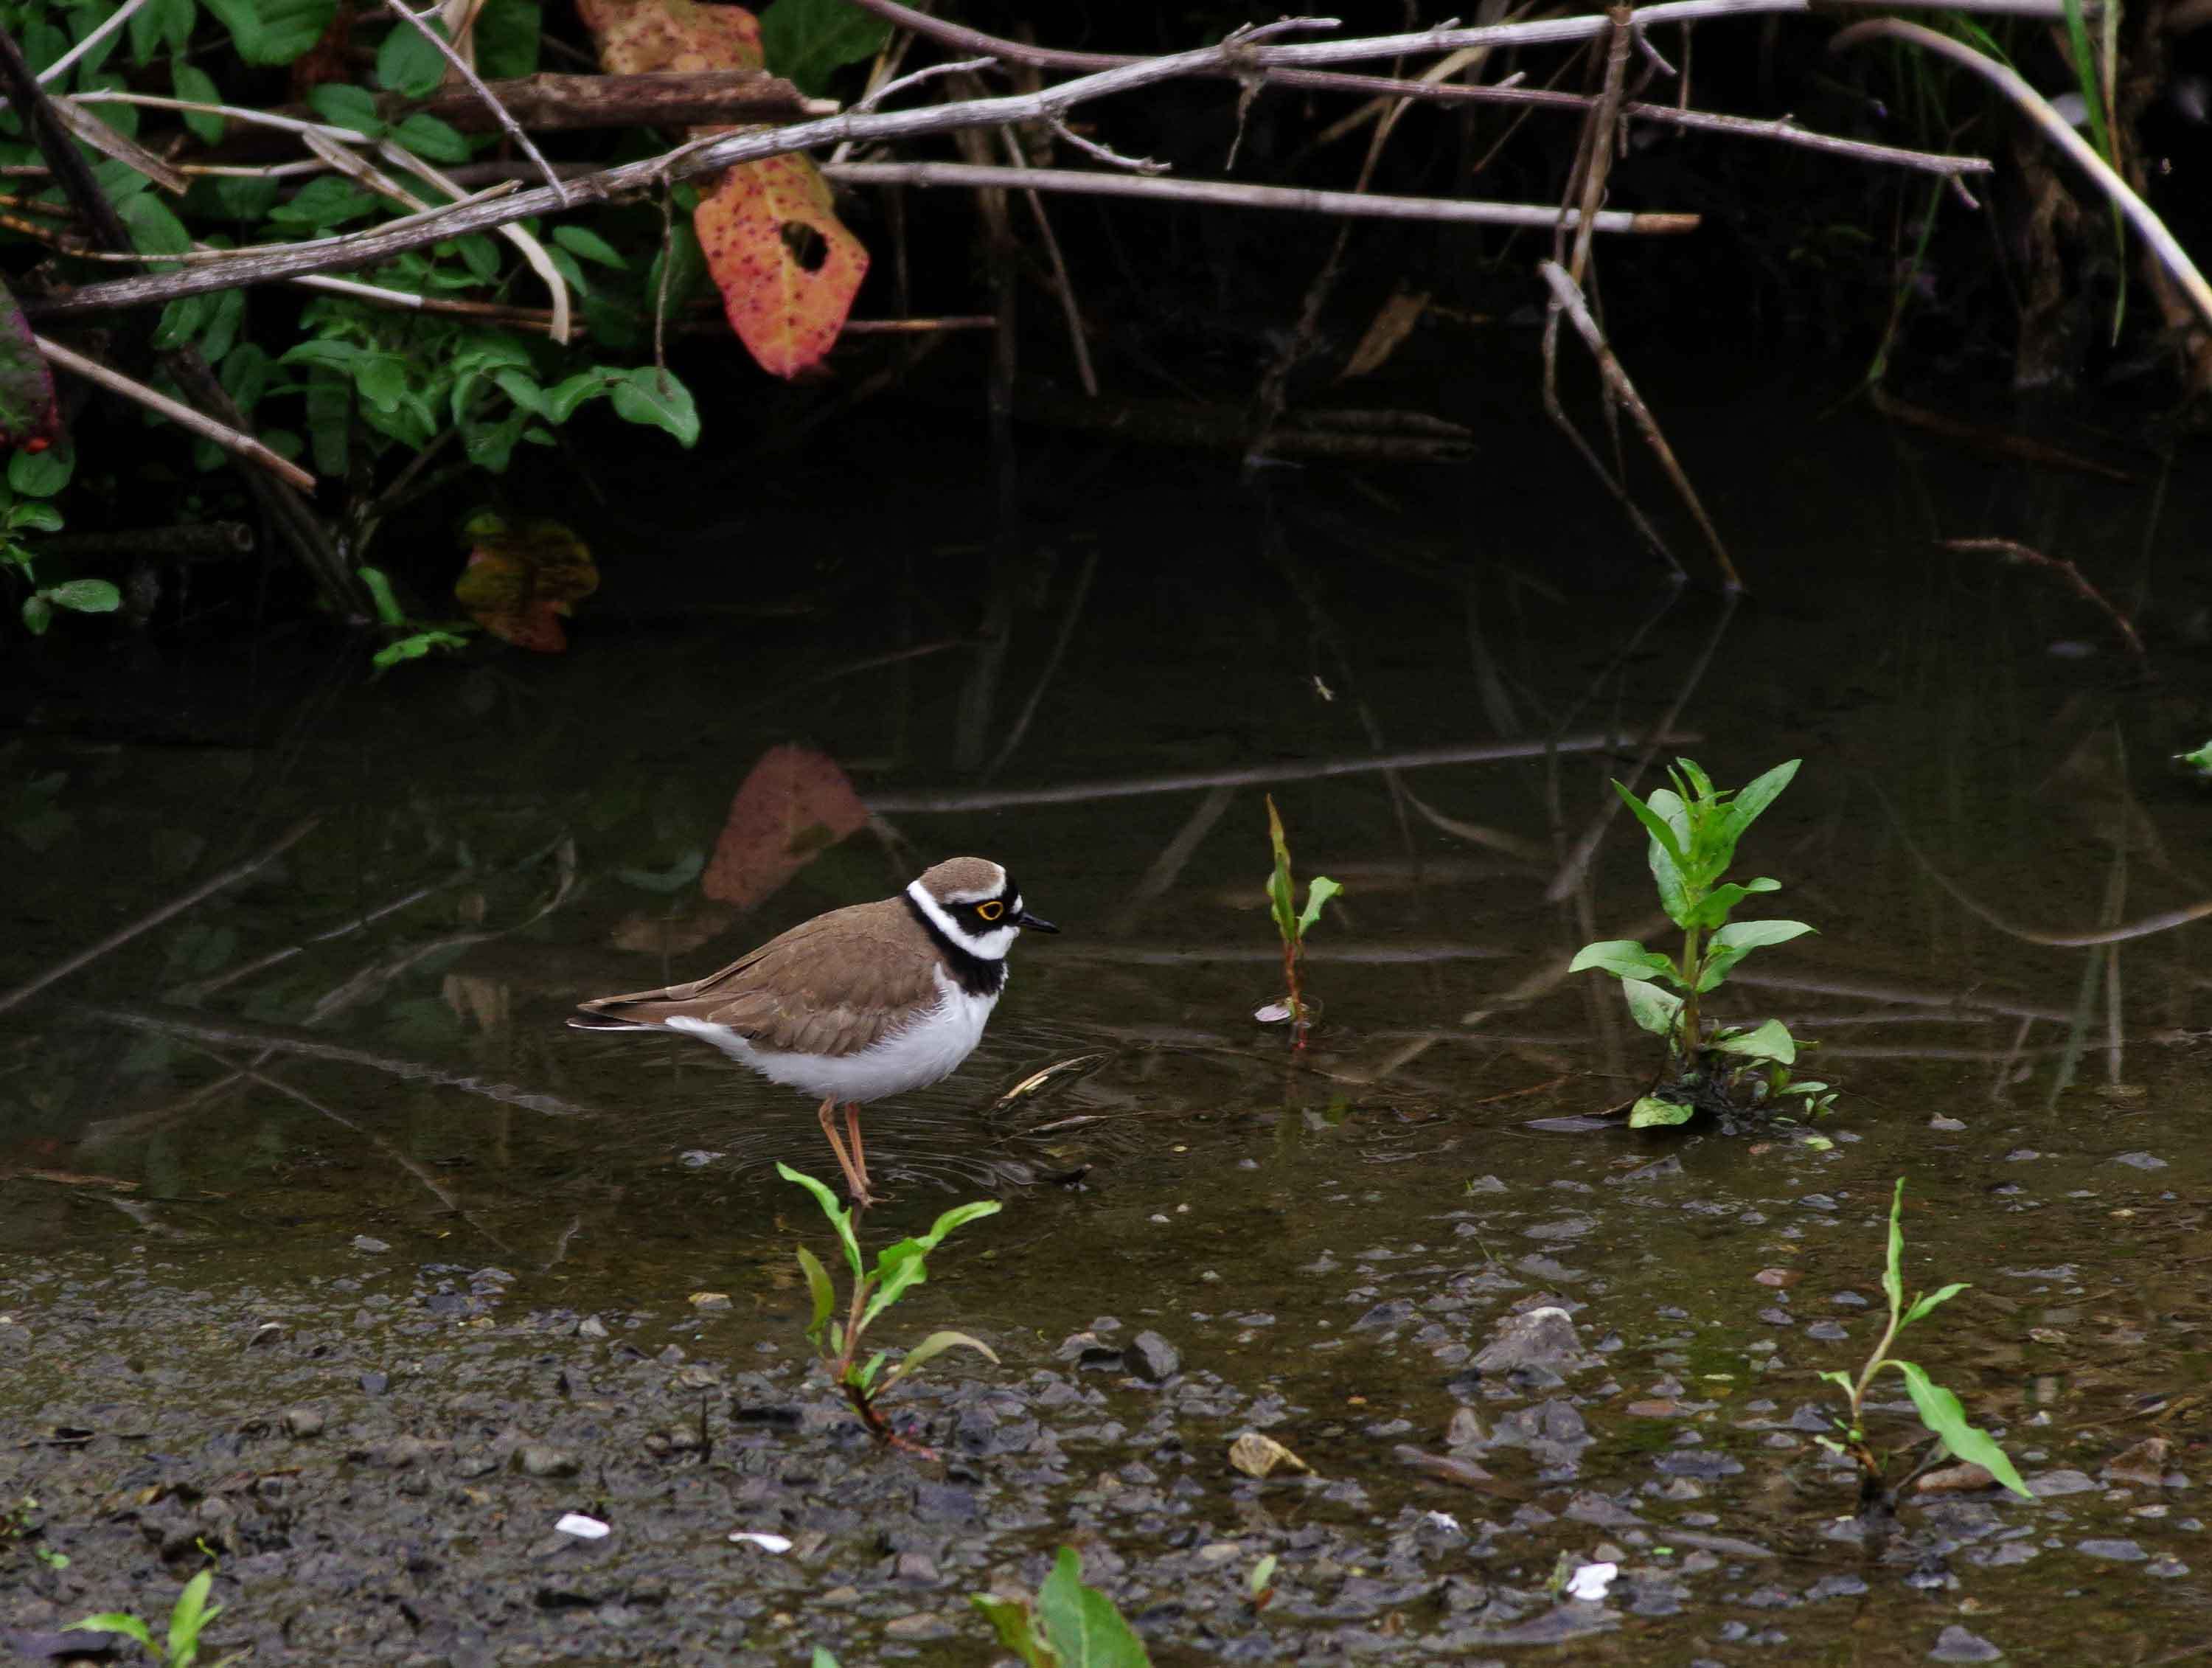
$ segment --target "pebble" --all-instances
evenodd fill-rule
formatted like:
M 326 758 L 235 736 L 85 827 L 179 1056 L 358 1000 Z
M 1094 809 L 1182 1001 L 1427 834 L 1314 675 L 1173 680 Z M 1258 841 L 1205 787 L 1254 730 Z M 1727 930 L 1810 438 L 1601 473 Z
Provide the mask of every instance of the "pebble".
M 535 1477 L 563 1477 L 576 1475 L 581 1469 L 580 1462 L 573 1454 L 550 1445 L 533 1443 L 522 1446 L 517 1458 L 520 1468 L 525 1475 Z
M 2138 1150 L 2115 1155 L 2109 1162 L 2130 1166 L 2146 1171 L 2153 1171 L 2168 1167 L 2167 1162 L 2146 1151 Z
M 2092 1538 L 2079 1542 L 2075 1549 L 2087 1555 L 2114 1561 L 2134 1562 L 2145 1561 L 2148 1555 L 2131 1538 Z
M 1127 1361 L 1130 1368 L 1140 1377 L 1154 1384 L 1162 1384 L 1181 1371 L 1181 1356 L 1177 1348 L 1157 1331 L 1146 1330 L 1138 1333 L 1127 1347 Z
M 325 1425 L 325 1415 L 319 1409 L 306 1406 L 297 1406 L 286 1410 L 283 1417 L 283 1422 L 288 1434 L 296 1438 L 312 1438 L 321 1434 Z
M 892 1619 L 884 1624 L 884 1632 L 895 1638 L 906 1641 L 925 1641 L 950 1637 L 955 1629 L 939 1616 L 929 1612 L 914 1612 Z
M 1929 1659 L 1949 1663 L 1980 1663 L 1999 1659 L 2003 1654 L 1998 1647 L 1961 1626 L 1952 1624 L 1942 1628 L 1934 1647 L 1929 1653 Z
M 354 1237 L 350 1243 L 352 1248 L 362 1252 L 373 1254 L 388 1252 L 391 1249 L 390 1244 L 366 1234 L 361 1234 Z

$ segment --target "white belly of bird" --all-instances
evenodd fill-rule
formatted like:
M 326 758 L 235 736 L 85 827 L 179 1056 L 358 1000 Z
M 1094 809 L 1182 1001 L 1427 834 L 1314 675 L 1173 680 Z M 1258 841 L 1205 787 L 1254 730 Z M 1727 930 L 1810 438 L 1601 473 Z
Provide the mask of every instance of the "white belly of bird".
M 720 1025 L 684 1017 L 665 1020 L 666 1027 L 701 1037 L 775 1083 L 795 1088 L 814 1099 L 865 1103 L 934 1084 L 952 1073 L 976 1048 L 999 996 L 976 996 L 963 990 L 940 970 L 935 975 L 940 995 L 938 1003 L 864 1051 L 840 1056 L 764 1050 Z

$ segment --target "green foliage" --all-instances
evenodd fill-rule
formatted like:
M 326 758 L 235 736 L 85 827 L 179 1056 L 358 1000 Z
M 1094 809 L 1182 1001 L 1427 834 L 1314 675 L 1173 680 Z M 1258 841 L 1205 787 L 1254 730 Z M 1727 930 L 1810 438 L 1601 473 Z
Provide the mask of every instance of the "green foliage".
M 1640 1028 L 1666 1040 L 1671 1057 L 1685 1073 L 1712 1072 L 1714 1056 L 1733 1087 L 1748 1068 L 1758 1081 L 1759 1098 L 1796 1096 L 1808 1108 L 1824 1110 L 1833 1101 L 1825 1084 L 1793 1081 L 1789 1072 L 1800 1046 L 1780 1020 L 1705 1033 L 1699 1021 L 1698 998 L 1722 986 L 1733 969 L 1755 950 L 1789 941 L 1815 930 L 1805 922 L 1787 920 L 1730 921 L 1734 910 L 1749 897 L 1779 890 L 1779 882 L 1765 877 L 1739 883 L 1723 880 L 1743 834 L 1790 783 L 1802 762 L 1793 759 L 1761 775 L 1741 790 L 1718 790 L 1695 761 L 1680 758 L 1668 771 L 1672 788 L 1656 789 L 1647 801 L 1615 780 L 1612 786 L 1648 834 L 1648 862 L 1664 910 L 1684 933 L 1682 950 L 1674 958 L 1632 941 L 1600 941 L 1583 947 L 1569 971 L 1601 970 L 1621 981 L 1632 1018 Z M 1692 1109 L 1671 1098 L 1645 1096 L 1631 1111 L 1632 1128 L 1686 1122 Z
M 1310 880 L 1304 910 L 1295 908 L 1291 860 L 1282 821 L 1270 794 L 1265 798 L 1273 863 L 1265 892 L 1282 947 L 1288 1013 L 1293 1025 L 1293 1050 L 1303 1049 L 1310 1021 L 1308 1006 L 1304 1000 L 1299 970 L 1304 937 L 1329 901 L 1345 892 L 1342 885 L 1325 876 Z
M 1081 1558 L 1073 1548 L 1063 1546 L 1035 1601 L 985 1594 L 971 1595 L 970 1604 L 991 1623 L 1001 1646 L 1030 1668 L 1149 1668 L 1150 1659 L 1142 1643 L 1108 1597 L 1081 1581 Z
M 1879 1487 L 1884 1469 L 1866 1443 L 1863 1417 L 1864 1398 L 1875 1377 L 1886 1366 L 1899 1372 L 1923 1425 L 1954 1458 L 1984 1467 L 2002 1485 L 2022 1499 L 2033 1499 L 2013 1464 L 1993 1437 L 1969 1422 L 1958 1396 L 1932 1380 L 1923 1367 L 1888 1354 L 1899 1334 L 1967 1288 L 1956 1281 L 1905 1301 L 1901 1263 L 1903 1247 L 1901 1214 L 1905 1180 L 1900 1177 L 1895 1185 L 1889 1217 L 1883 1288 L 1888 1307 L 1887 1324 L 1856 1379 L 1844 1371 L 1825 1371 L 1818 1376 L 1844 1390 L 1850 1401 L 1849 1419 L 1836 1421 L 1844 1440 L 1820 1439 L 1825 1446 L 1856 1459 L 1869 1486 Z
M 2193 752 L 2175 756 L 2176 760 L 2189 765 L 2200 779 L 2212 781 L 2212 740 Z
M 927 1280 L 926 1259 L 955 1228 L 1000 1211 L 998 1201 L 973 1202 L 943 1212 L 924 1235 L 901 1240 L 879 1251 L 872 1270 L 867 1266 L 854 1229 L 854 1215 L 820 1180 L 778 1162 L 778 1174 L 808 1190 L 832 1226 L 852 1278 L 852 1292 L 842 1320 L 834 1318 L 838 1305 L 834 1283 L 818 1257 L 803 1245 L 795 1253 L 810 1294 L 811 1311 L 806 1332 L 827 1372 L 878 1440 L 893 1440 L 876 1405 L 901 1379 L 951 1347 L 971 1348 L 995 1364 L 998 1358 L 988 1346 L 967 1334 L 947 1330 L 933 1333 L 911 1348 L 898 1363 L 884 1373 L 887 1354 L 879 1350 L 861 1364 L 857 1361 L 864 1339 L 877 1318 L 908 1290 Z
M 168 1668 L 194 1668 L 199 1659 L 201 1633 L 225 1607 L 206 1604 L 213 1577 L 213 1569 L 203 1569 L 185 1584 L 171 1610 L 164 1641 L 157 1641 L 148 1624 L 136 1616 L 124 1613 L 104 1613 L 84 1617 L 64 1629 L 120 1633 L 137 1641 Z M 222 1664 L 240 1660 L 242 1652 L 210 1665 L 208 1668 L 222 1668 Z
M 890 32 L 889 22 L 843 0 L 776 0 L 760 15 L 763 53 L 768 68 L 814 97 L 827 94 L 832 75 L 843 66 L 872 58 L 888 46 Z

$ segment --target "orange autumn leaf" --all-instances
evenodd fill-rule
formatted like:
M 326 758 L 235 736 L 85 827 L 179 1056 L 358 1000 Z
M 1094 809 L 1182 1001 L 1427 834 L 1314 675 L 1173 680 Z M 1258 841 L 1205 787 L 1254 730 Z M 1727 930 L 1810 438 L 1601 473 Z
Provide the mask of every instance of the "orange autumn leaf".
M 810 158 L 794 152 L 733 167 L 704 186 L 693 226 L 732 327 L 763 368 L 787 380 L 820 362 L 838 337 L 869 265 L 866 249 L 836 216 L 828 184 Z M 744 8 L 681 0 L 579 0 L 580 12 L 599 44 L 602 68 L 611 73 L 762 68 L 764 64 L 759 22 Z M 698 126 L 689 131 L 691 137 L 734 130 Z
M 701 882 L 705 897 L 748 909 L 770 896 L 823 850 L 866 825 L 869 813 L 842 770 L 830 757 L 812 748 L 787 744 L 769 749 L 755 764 L 734 795 L 725 826 Z
M 598 43 L 603 70 L 617 74 L 761 69 L 764 63 L 760 27 L 752 13 L 738 6 L 700 4 L 692 0 L 579 0 L 579 13 Z
M 596 590 L 599 579 L 586 545 L 562 523 L 532 517 L 511 523 L 489 511 L 471 518 L 464 529 L 471 547 L 467 563 L 453 589 L 459 604 L 488 632 L 515 646 L 543 653 L 560 653 L 568 646 L 560 618 L 572 614 L 574 603 Z
M 827 181 L 806 156 L 789 153 L 726 170 L 695 210 L 694 223 L 710 275 L 721 293 L 731 326 L 763 368 L 787 380 L 822 361 L 836 340 L 869 265 L 866 247 L 837 220 Z

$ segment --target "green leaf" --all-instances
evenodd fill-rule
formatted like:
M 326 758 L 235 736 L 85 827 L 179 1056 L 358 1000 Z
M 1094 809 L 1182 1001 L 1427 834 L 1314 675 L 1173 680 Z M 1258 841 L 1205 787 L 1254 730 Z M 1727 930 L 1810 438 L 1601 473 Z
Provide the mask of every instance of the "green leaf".
M 887 1359 L 887 1351 L 878 1350 L 862 1366 L 853 1373 L 851 1381 L 865 1393 L 869 1391 L 874 1385 L 878 1375 Z
M 356 569 L 356 575 L 368 592 L 381 624 L 387 627 L 397 629 L 405 624 L 405 615 L 396 598 L 387 575 L 381 569 L 369 566 L 362 566 Z
M 467 638 L 453 631 L 442 630 L 426 630 L 397 640 L 379 649 L 372 657 L 372 665 L 380 672 L 406 661 L 422 659 L 437 650 L 456 650 L 466 647 Z
M 73 441 L 64 437 L 40 452 L 16 451 L 9 460 L 6 475 L 9 489 L 26 496 L 43 498 L 53 496 L 65 488 L 73 475 L 76 454 Z
M 1266 1591 L 1270 1585 L 1279 1561 L 1277 1555 L 1268 1554 L 1258 1560 L 1247 1577 L 1248 1592 L 1256 1597 Z
M 204 1628 L 222 1607 L 205 1604 L 214 1574 L 212 1568 L 204 1568 L 185 1586 L 173 1608 L 167 1631 L 167 1657 L 173 1663 L 196 1648 L 198 1637 Z
M 136 1616 L 120 1613 L 101 1613 L 85 1617 L 65 1627 L 63 1631 L 88 1630 L 124 1634 L 149 1649 L 154 1648 L 151 1633 L 146 1623 Z
M 834 1288 L 818 1257 L 803 1245 L 795 1248 L 797 1258 L 809 1288 L 812 1305 L 812 1314 L 806 1330 L 810 1339 L 817 1338 L 833 1311 L 836 1302 Z
M 789 80 L 812 97 L 826 93 L 831 75 L 842 66 L 873 57 L 889 42 L 890 23 L 842 0 L 775 0 L 760 17 L 763 55 L 769 72 Z
M 188 42 L 196 18 L 196 0 L 148 0 L 130 19 L 127 26 L 133 61 L 143 68 L 160 52 L 179 52 Z
M 690 392 L 671 373 L 665 375 L 651 365 L 631 368 L 613 381 L 611 391 L 615 411 L 628 422 L 661 427 L 689 449 L 699 438 L 701 424 Z
M 952 1231 L 968 1223 L 998 1214 L 1004 1208 L 1000 1201 L 981 1201 L 954 1207 L 939 1214 L 931 1227 L 918 1241 L 924 1252 L 934 1251 Z
M 313 87 L 307 94 L 307 103 L 325 123 L 350 129 L 373 138 L 382 135 L 387 125 L 379 113 L 374 95 L 365 88 L 343 82 L 326 82 Z
M 403 119 L 392 131 L 392 138 L 406 149 L 434 164 L 457 164 L 467 161 L 473 152 L 466 137 L 447 122 L 425 113 L 418 112 Z
M 2033 1499 L 2011 1461 L 1995 1440 L 1985 1432 L 1968 1423 L 1960 1400 L 1948 1389 L 1935 1384 L 1917 1365 L 1893 1359 L 1887 1363 L 1900 1372 L 1923 1426 L 1941 1439 L 1954 1457 L 1987 1470 L 2004 1487 L 2023 1499 Z
M 902 1378 L 950 1348 L 961 1347 L 975 1350 L 995 1365 L 1000 1361 L 994 1352 L 979 1340 L 967 1334 L 954 1330 L 940 1330 L 929 1335 L 914 1347 L 885 1378 L 882 1389 L 886 1391 Z
M 1848 1394 L 1855 1391 L 1855 1383 L 1850 1374 L 1843 1371 L 1828 1370 L 1818 1373 L 1817 1377 L 1822 1380 L 1836 1385 Z
M 1916 1298 L 1900 1324 L 1900 1330 L 1919 1320 L 1941 1305 L 1970 1287 L 1966 1282 L 1953 1282 L 1929 1294 L 1924 1294 Z
M 1900 1315 L 1903 1301 L 1903 1284 L 1901 1275 L 1903 1239 L 1901 1226 L 1902 1201 L 1905 1186 L 1905 1178 L 1900 1176 L 1895 1184 L 1888 1224 L 1885 1269 L 1881 1283 L 1888 1301 L 1890 1313 L 1893 1318 Z
M 1611 782 L 1617 794 L 1646 830 L 1655 844 L 1673 861 L 1678 871 L 1685 867 L 1687 855 L 1679 831 L 1668 817 L 1662 815 L 1657 805 L 1662 794 L 1678 808 L 1681 803 L 1680 797 L 1665 789 L 1656 791 L 1650 802 L 1640 799 L 1616 778 Z
M 2212 780 L 2212 740 L 2194 752 L 2174 756 L 2176 760 L 2191 765 L 2200 776 Z
M 1729 848 L 1732 851 L 1736 840 L 1791 782 L 1802 763 L 1802 759 L 1791 759 L 1765 772 L 1736 794 L 1727 812 Z
M 1695 1107 L 1647 1095 L 1639 1099 L 1632 1109 L 1628 1123 L 1631 1129 L 1665 1127 L 1686 1123 L 1694 1116 Z
M 800 1185 L 812 1194 L 825 1216 L 830 1220 L 837 1233 L 854 1280 L 864 1279 L 861 1253 L 852 1228 L 849 1212 L 839 1205 L 831 1190 L 819 1180 L 779 1161 L 776 1166 L 779 1175 L 787 1180 Z
M 1307 932 L 1319 917 L 1324 907 L 1332 898 L 1341 894 L 1345 889 L 1340 884 L 1327 877 L 1316 877 L 1310 884 L 1306 906 L 1296 922 L 1297 940 L 1301 942 Z
M 156 194 L 141 192 L 120 205 L 118 210 L 137 247 L 141 253 L 159 254 L 186 252 L 191 248 L 191 239 L 185 226 Z M 177 270 L 172 265 L 149 264 L 148 271 L 166 271 Z
M 1287 947 L 1297 942 L 1291 858 L 1281 819 L 1270 794 L 1265 799 L 1274 867 L 1266 885 L 1266 894 L 1282 941 Z
M 1622 986 L 1633 1021 L 1645 1032 L 1664 1038 L 1672 1036 L 1677 1026 L 1683 1000 L 1643 979 L 1623 979 Z
M 813 1646 L 810 1668 L 841 1668 L 838 1660 L 825 1647 Z
M 1698 987 L 1701 993 L 1718 987 L 1729 971 L 1754 949 L 1784 942 L 1814 931 L 1808 923 L 1793 921 L 1754 921 L 1732 923 L 1720 927 L 1711 934 Z
M 329 28 L 336 10 L 337 0 L 204 0 L 206 9 L 228 27 L 242 58 L 249 64 L 265 66 L 287 65 L 317 45 Z
M 60 512 L 50 503 L 31 500 L 20 500 L 7 511 L 7 521 L 13 529 L 36 532 L 59 532 L 65 524 Z
M 1716 1038 L 1708 1045 L 1713 1051 L 1791 1064 L 1796 1061 L 1796 1044 L 1786 1026 L 1780 1020 L 1770 1020 L 1748 1031 Z
M 1048 1647 L 1036 1637 L 1034 1616 L 1028 1599 L 1001 1598 L 989 1594 L 974 1594 L 969 1598 L 970 1604 L 990 1622 L 1002 1647 L 1014 1654 L 1029 1668 L 1058 1668 Z
M 1081 1582 L 1081 1558 L 1073 1547 L 1061 1547 L 1053 1569 L 1040 1590 L 1037 1607 L 1047 1641 L 1065 1668 L 1149 1668 L 1149 1659 L 1142 1645 L 1108 1598 Z
M 172 60 L 171 75 L 173 93 L 177 99 L 201 104 L 222 103 L 220 90 L 210 74 L 179 57 Z M 179 113 L 186 129 L 204 143 L 211 145 L 220 143 L 225 135 L 226 119 L 210 111 L 187 111 Z
M 289 200 L 269 209 L 267 217 L 271 222 L 319 234 L 346 222 L 374 213 L 379 206 L 378 199 L 348 180 L 334 175 L 322 175 L 310 180 Z
M 25 627 L 34 636 L 43 636 L 51 624 L 54 612 L 52 604 L 42 593 L 35 593 L 25 600 L 21 608 L 21 618 Z
M 120 606 L 120 592 L 112 582 L 98 579 L 82 579 L 46 588 L 44 593 L 55 606 L 81 613 L 103 613 L 115 612 Z
M 380 45 L 375 62 L 375 77 L 380 87 L 413 98 L 427 97 L 442 83 L 448 62 L 421 30 L 404 21 L 396 21 Z M 449 38 L 441 21 L 425 20 L 441 40 Z
M 926 1258 L 919 1241 L 909 1238 L 887 1247 L 879 1253 L 872 1280 L 878 1285 L 862 1312 L 860 1325 L 863 1330 L 909 1288 L 927 1281 Z
M 477 15 L 473 32 L 477 72 L 486 80 L 523 77 L 536 73 L 539 67 L 540 40 L 543 25 L 539 0 L 488 0 Z
M 591 399 L 610 394 L 614 379 L 622 374 L 612 368 L 597 368 L 569 376 L 544 392 L 544 416 L 556 424 L 565 423 L 580 405 Z
M 1672 971 L 1672 964 L 1665 955 L 1647 950 L 1641 944 L 1632 941 L 1595 941 L 1583 947 L 1570 964 L 1570 973 L 1596 968 L 1624 980 L 1648 980 Z
M 585 227 L 565 223 L 554 228 L 551 235 L 554 242 L 581 259 L 618 270 L 627 270 L 629 263 L 605 239 Z

